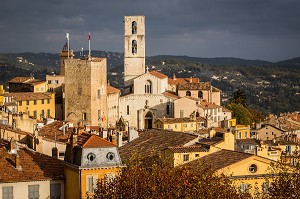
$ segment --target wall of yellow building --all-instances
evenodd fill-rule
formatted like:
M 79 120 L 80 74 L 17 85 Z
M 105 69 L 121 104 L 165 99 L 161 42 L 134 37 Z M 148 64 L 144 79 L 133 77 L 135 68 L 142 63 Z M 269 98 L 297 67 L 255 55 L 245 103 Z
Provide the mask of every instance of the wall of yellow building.
M 183 122 L 173 123 L 167 124 L 169 123 L 164 123 L 158 120 L 158 121 L 155 122 L 155 128 L 158 128 L 166 130 L 171 129 L 174 131 L 182 132 L 187 131 L 196 131 L 197 129 L 197 122 Z
M 224 141 L 216 144 L 215 145 L 216 148 L 225 149 L 234 151 L 235 147 L 235 143 L 234 145 L 235 141 L 234 134 L 230 132 L 226 132 L 228 133 L 223 133 L 223 137 Z
M 112 174 L 119 175 L 121 172 L 122 167 L 111 167 L 109 168 L 102 168 L 94 169 L 96 168 L 86 169 L 82 169 L 81 171 L 81 175 L 80 180 L 81 178 L 81 198 L 86 198 L 87 194 L 87 182 L 86 180 L 89 175 L 97 176 L 98 180 L 103 179 L 104 179 L 106 174 Z
M 0 107 L 3 103 L 3 99 L 4 97 L 3 96 L 5 92 L 4 87 L 4 86 L 0 84 Z
M 47 83 L 45 82 L 41 82 L 41 83 L 34 85 L 34 92 L 43 92 L 41 93 L 47 92 L 48 88 L 47 87 Z
M 48 115 L 48 110 L 50 110 L 50 117 L 55 118 L 55 94 L 53 93 L 49 94 L 47 94 L 51 96 L 51 99 L 49 99 L 49 104 L 47 99 L 44 99 L 44 103 L 45 104 L 43 104 L 41 99 L 37 100 L 35 105 L 34 102 L 35 100 L 24 100 L 20 102 L 19 100 L 18 102 L 18 112 L 26 113 L 27 111 L 29 114 L 29 116 L 34 116 L 34 111 L 36 111 L 36 117 L 37 119 L 41 119 L 42 110 L 44 110 L 44 117 L 47 117 Z
M 251 137 L 250 134 L 250 125 L 236 125 L 235 128 L 235 138 L 238 139 L 247 139 Z M 241 135 L 241 137 L 239 137 L 239 132 Z
M 66 165 L 64 169 L 65 181 L 65 198 L 72 198 L 76 199 L 80 198 L 81 193 L 80 192 L 80 173 L 78 169 L 74 168 L 71 167 Z

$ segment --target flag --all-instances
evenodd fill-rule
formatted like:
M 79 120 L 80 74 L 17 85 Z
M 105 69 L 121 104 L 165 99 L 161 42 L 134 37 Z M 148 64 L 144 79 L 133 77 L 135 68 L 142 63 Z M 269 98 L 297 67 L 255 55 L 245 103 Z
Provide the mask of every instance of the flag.
M 88 40 L 90 40 L 91 36 L 89 32 L 88 35 Z
M 69 39 L 69 33 L 66 33 L 66 37 L 68 41 Z

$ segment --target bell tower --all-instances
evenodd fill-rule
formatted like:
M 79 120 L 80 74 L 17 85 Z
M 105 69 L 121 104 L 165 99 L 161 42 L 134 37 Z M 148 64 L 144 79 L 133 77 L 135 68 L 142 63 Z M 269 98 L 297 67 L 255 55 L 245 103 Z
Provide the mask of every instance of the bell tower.
M 145 16 L 125 16 L 124 19 L 124 80 L 125 88 L 132 90 L 133 80 L 136 77 L 145 73 Z

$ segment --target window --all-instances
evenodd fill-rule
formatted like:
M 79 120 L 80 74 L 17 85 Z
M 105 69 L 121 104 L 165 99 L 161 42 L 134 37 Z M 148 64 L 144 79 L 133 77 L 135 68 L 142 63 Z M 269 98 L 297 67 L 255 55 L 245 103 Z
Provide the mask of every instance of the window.
M 132 34 L 137 34 L 137 25 L 136 21 L 133 21 L 132 24 Z
M 241 184 L 240 185 L 240 191 L 243 192 L 248 192 L 249 188 L 248 190 L 248 184 L 243 183 Z
M 101 90 L 99 88 L 97 91 L 97 97 L 100 98 L 101 94 Z
M 203 93 L 204 92 L 200 91 L 198 93 L 198 98 L 203 99 Z
M 84 122 L 87 118 L 87 117 L 86 113 L 83 113 L 82 115 L 82 119 Z
M 35 109 L 33 112 L 33 117 L 35 117 L 36 119 L 37 115 L 37 111 Z
M 251 164 L 249 167 L 249 171 L 252 173 L 255 173 L 257 170 L 257 166 L 255 164 Z
M 175 124 L 175 128 L 177 128 L 177 124 Z
M 86 191 L 92 193 L 94 192 L 97 187 L 97 176 L 87 176 L 87 180 L 85 181 L 87 181 L 86 186 L 87 184 L 86 188 Z
M 31 199 L 39 199 L 39 185 L 28 185 L 28 198 Z
M 183 118 L 184 116 L 184 110 L 180 110 L 180 118 Z
M 241 139 L 241 132 L 238 132 L 238 139 Z
M 26 103 L 26 105 L 29 105 L 29 100 L 27 100 Z
M 13 186 L 8 186 L 10 187 L 2 187 L 2 198 L 5 199 L 13 199 Z
M 50 99 L 47 99 L 47 104 L 50 104 Z
M 61 158 L 65 156 L 65 152 L 64 151 L 60 151 L 59 154 L 60 159 Z
M 288 145 L 286 147 L 286 153 L 291 153 L 291 147 L 292 146 Z
M 191 127 L 193 127 L 193 123 L 191 123 Z
M 195 157 L 199 157 L 199 154 L 195 154 Z
M 41 117 L 44 117 L 45 113 L 45 111 L 43 110 L 41 110 Z
M 39 88 L 37 86 L 36 91 L 39 91 Z
M 38 104 L 37 103 L 36 99 L 35 101 L 34 99 L 34 105 Z
M 133 54 L 137 53 L 137 41 L 136 40 L 132 40 L 132 52 Z
M 170 113 L 170 105 L 168 103 L 166 109 L 167 115 L 171 114 Z
M 129 105 L 127 105 L 127 114 L 128 116 L 130 112 L 129 111 Z
M 168 129 L 171 129 L 171 125 L 169 123 L 168 125 Z
M 19 106 L 22 106 L 22 101 L 19 101 Z
M 183 161 L 189 161 L 189 154 L 184 154 L 183 157 Z
M 50 109 L 47 109 L 47 116 L 49 119 L 50 115 Z
M 152 93 L 152 84 L 150 80 L 147 80 L 145 84 L 145 93 Z
M 191 96 L 191 92 L 190 91 L 186 91 L 186 96 Z
M 42 98 L 41 103 L 44 104 L 44 99 L 43 100 Z
M 182 126 L 187 127 L 187 123 L 183 123 L 185 124 Z
M 247 138 L 248 137 L 247 134 L 248 136 L 247 132 L 244 132 L 244 138 Z
M 60 199 L 61 197 L 61 185 L 60 183 L 56 183 L 54 184 L 50 184 L 50 199 Z

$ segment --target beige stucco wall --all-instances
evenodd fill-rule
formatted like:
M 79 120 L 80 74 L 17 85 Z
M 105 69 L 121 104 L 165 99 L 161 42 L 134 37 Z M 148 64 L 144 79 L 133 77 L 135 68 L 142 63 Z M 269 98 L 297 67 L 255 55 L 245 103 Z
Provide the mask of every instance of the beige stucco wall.
M 119 93 L 112 93 L 107 95 L 107 101 L 108 113 L 107 111 L 108 116 L 107 120 L 108 124 L 108 127 L 113 126 L 111 127 L 115 126 L 116 122 L 119 118 Z
M 167 78 L 161 79 L 157 77 L 150 74 L 151 73 L 146 73 L 134 79 L 134 94 L 145 94 L 145 85 L 147 81 L 150 81 L 152 85 L 152 94 L 160 94 L 166 91 L 167 89 L 168 84 L 167 82 Z
M 28 198 L 28 185 L 39 185 L 39 195 L 41 199 L 45 199 L 50 198 L 50 182 L 49 180 L 45 181 L 38 181 L 26 182 L 8 183 L 0 183 L 0 194 L 2 197 L 2 187 L 6 187 L 13 186 L 13 195 L 14 199 L 21 199 Z M 61 183 L 61 192 L 62 190 L 61 198 L 63 198 L 64 194 L 64 185 L 63 181 L 53 181 L 52 183 Z
M 198 110 L 198 106 L 196 105 L 196 101 L 188 98 L 183 98 L 185 97 L 178 99 L 174 100 L 174 117 L 176 118 L 180 118 L 180 111 L 183 110 L 183 117 L 189 117 L 190 114 L 194 111 Z
M 143 16 L 125 16 L 124 19 L 124 75 L 125 87 L 132 84 L 132 79 L 140 75 L 145 73 L 145 17 Z M 132 51 L 132 43 L 133 39 L 137 41 L 137 53 L 133 54 Z M 132 34 L 132 22 L 136 20 L 137 26 L 137 34 Z
M 271 140 L 277 137 L 279 137 L 285 134 L 284 133 L 284 132 L 280 130 L 268 125 L 269 126 L 262 127 L 261 129 L 257 130 L 257 139 L 262 140 Z
M 40 138 L 39 141 L 40 141 L 39 145 L 41 145 L 40 150 L 42 151 L 38 151 L 49 156 L 52 156 L 52 148 L 56 147 L 58 150 L 58 159 L 64 160 L 64 156 L 59 156 L 60 151 L 65 153 L 66 147 L 66 143 L 58 142 L 56 142 L 53 140 L 48 139 L 44 138 Z

